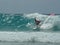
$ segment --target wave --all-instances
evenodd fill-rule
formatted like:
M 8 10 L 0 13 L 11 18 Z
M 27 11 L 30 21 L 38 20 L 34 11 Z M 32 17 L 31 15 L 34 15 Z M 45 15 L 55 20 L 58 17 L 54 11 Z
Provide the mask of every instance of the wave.
M 31 14 L 27 14 L 23 16 L 26 17 L 29 19 L 37 17 L 43 22 L 41 23 L 44 23 L 41 27 L 40 25 L 40 30 L 41 28 L 44 29 L 48 29 L 55 28 L 59 28 L 56 30 L 60 29 L 59 23 L 60 25 L 60 19 L 59 21 L 60 17 L 59 15 L 50 16 L 50 18 L 48 20 L 49 15 L 46 15 L 37 13 L 33 13 Z M 30 24 L 32 27 L 31 23 L 30 23 L 26 24 L 29 25 Z M 45 21 L 46 22 L 44 22 L 44 21 Z M 33 23 L 33 25 L 34 25 L 34 24 Z
M 60 42 L 60 33 L 58 33 L 52 32 L 54 33 L 48 32 L 0 32 L 0 42 L 3 41 L 8 41 L 9 42 L 10 41 L 15 42 L 13 41 L 18 42 L 25 42 L 23 41 L 32 42 L 58 42 L 56 43 Z
M 32 14 L 10 14 L 9 16 L 8 14 L 0 14 L 0 31 L 16 31 L 17 30 L 17 31 L 30 31 L 30 30 L 33 30 L 33 28 L 35 28 L 37 26 L 35 25 L 34 18 L 37 17 L 41 20 L 42 23 L 44 23 L 41 27 L 38 28 L 46 30 L 45 29 L 47 30 L 48 29 L 60 30 L 60 20 L 59 20 L 60 19 L 60 16 L 59 15 L 52 16 L 48 20 L 46 18 L 49 17 L 48 15 L 40 14 L 39 13 L 32 13 Z M 47 20 L 46 22 L 45 20 Z M 44 21 L 45 21 L 45 24 Z

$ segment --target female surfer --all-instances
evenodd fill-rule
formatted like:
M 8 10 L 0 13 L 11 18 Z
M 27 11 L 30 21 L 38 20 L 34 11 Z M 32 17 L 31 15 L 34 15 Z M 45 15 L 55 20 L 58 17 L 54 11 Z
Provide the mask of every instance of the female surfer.
M 35 28 L 38 28 L 40 23 L 41 23 L 41 20 L 39 18 L 35 17 L 35 23 L 37 27 Z

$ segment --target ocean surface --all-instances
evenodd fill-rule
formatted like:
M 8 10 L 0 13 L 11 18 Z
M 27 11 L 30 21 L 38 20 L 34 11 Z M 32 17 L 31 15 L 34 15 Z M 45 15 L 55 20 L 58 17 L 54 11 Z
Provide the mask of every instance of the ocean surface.
M 51 17 L 50 15 L 39 14 L 39 13 L 31 13 L 31 14 L 5 14 L 5 13 L 0 13 L 0 45 L 60 45 L 60 15 L 52 15 Z M 38 19 L 40 19 L 41 20 L 41 26 L 39 26 L 39 28 L 36 28 L 36 25 L 34 19 L 35 19 L 35 17 L 38 17 Z M 50 16 L 50 17 L 49 16 Z M 35 28 L 36 28 L 36 29 Z

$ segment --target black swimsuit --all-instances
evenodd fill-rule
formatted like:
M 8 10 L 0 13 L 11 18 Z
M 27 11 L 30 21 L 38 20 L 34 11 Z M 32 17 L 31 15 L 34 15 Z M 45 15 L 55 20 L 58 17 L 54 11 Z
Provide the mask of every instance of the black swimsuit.
M 36 26 L 37 24 L 38 26 L 40 22 L 42 22 L 35 19 Z

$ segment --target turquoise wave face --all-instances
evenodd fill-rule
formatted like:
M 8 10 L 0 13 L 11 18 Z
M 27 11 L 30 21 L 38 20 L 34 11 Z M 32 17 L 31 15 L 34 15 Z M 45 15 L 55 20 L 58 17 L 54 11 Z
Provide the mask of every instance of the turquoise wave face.
M 33 29 L 36 25 L 35 25 L 34 18 L 32 18 L 33 16 L 31 18 L 29 18 L 30 16 L 29 17 L 26 17 L 27 15 L 26 16 L 22 14 L 14 14 L 14 15 L 0 14 L 0 31 L 32 31 Z M 60 26 L 59 26 L 60 22 L 57 22 L 57 21 L 55 22 L 54 27 L 51 30 L 53 30 L 53 31 L 59 31 L 60 30 Z M 44 20 L 46 16 L 45 17 L 42 17 L 40 16 L 42 23 Z M 41 30 L 41 29 L 36 29 L 36 30 Z M 43 19 L 43 20 L 42 19 Z M 52 19 L 51 19 L 52 20 Z M 58 19 L 59 20 L 59 19 Z M 52 21 L 51 21 L 52 22 Z
M 29 19 L 25 17 L 24 18 L 22 14 L 18 15 L 19 14 L 11 15 L 6 15 L 0 14 L 0 31 L 27 31 L 31 29 L 27 27 L 26 26 L 28 22 L 32 22 L 33 24 L 33 19 Z

